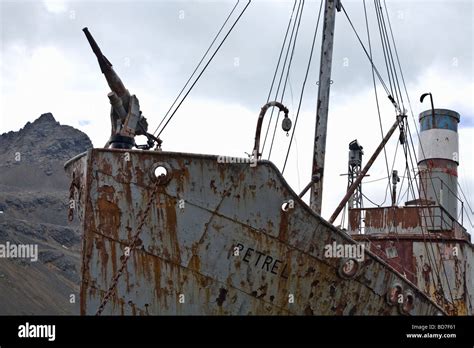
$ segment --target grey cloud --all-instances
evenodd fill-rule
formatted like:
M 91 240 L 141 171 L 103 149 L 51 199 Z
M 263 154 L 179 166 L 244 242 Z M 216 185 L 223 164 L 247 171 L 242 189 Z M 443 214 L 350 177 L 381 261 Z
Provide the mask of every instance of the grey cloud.
M 67 12 L 58 14 L 49 13 L 41 2 L 1 2 L 2 43 L 4 47 L 16 42 L 21 42 L 31 49 L 43 45 L 55 45 L 96 74 L 98 82 L 102 78 L 96 62 L 81 31 L 82 27 L 88 26 L 106 55 L 112 62 L 131 90 L 147 81 L 146 87 L 153 93 L 154 79 L 164 84 L 169 98 L 162 103 L 169 103 L 184 83 L 234 4 L 233 1 L 191 1 L 74 1 L 67 3 Z M 194 90 L 192 95 L 225 101 L 236 101 L 256 111 L 265 102 L 293 1 L 254 1 Z M 449 69 L 453 58 L 458 60 L 460 70 L 467 76 L 472 76 L 472 31 L 468 30 L 472 19 L 472 3 L 468 1 L 387 1 L 407 84 L 415 79 L 427 65 L 437 62 Z M 335 95 L 352 93 L 371 86 L 370 66 L 344 15 L 341 11 L 337 16 L 333 75 Z M 306 2 L 290 78 L 295 102 L 300 89 L 307 61 L 319 4 L 318 0 Z M 361 1 L 343 1 L 345 6 L 365 44 L 366 36 L 363 9 Z M 375 25 L 373 2 L 367 1 L 375 61 L 384 77 L 386 73 L 383 64 L 383 58 Z M 318 77 L 320 34 L 318 40 L 307 90 L 307 108 L 314 108 L 316 96 L 315 83 Z M 246 2 L 241 0 L 235 16 Z M 349 63 L 347 67 L 342 66 L 346 57 Z M 70 11 L 74 11 L 75 19 L 70 19 Z M 291 102 L 291 95 L 287 93 L 287 103 Z M 237 57 L 240 66 L 233 66 Z M 130 62 L 129 68 L 124 64 Z

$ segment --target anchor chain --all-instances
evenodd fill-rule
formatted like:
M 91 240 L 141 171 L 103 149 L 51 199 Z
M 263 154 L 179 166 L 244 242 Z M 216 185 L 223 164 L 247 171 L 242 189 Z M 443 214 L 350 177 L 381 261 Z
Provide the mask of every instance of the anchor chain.
M 118 281 L 126 267 L 128 261 L 131 255 L 132 250 L 135 248 L 139 238 L 139 235 L 143 226 L 144 225 L 150 211 L 152 203 L 156 195 L 158 186 L 159 186 L 164 178 L 159 176 L 156 181 L 155 186 L 151 194 L 141 220 L 133 237 L 131 242 L 128 247 L 128 253 L 124 253 L 122 257 L 121 267 L 120 268 L 113 278 L 111 285 L 107 291 L 96 313 L 96 316 L 100 316 L 103 311 L 110 298 L 114 292 L 117 285 Z

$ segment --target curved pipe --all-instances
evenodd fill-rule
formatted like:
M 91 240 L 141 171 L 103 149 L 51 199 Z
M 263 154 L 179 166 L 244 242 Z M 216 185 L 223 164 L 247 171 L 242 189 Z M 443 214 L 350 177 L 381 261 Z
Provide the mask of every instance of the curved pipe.
M 281 112 L 282 110 L 285 114 L 285 117 L 288 117 L 288 113 L 289 113 L 288 109 L 281 103 L 277 101 L 271 101 L 264 105 L 261 109 L 258 120 L 257 125 L 255 137 L 255 141 L 254 148 L 252 154 L 255 154 L 257 159 L 259 159 L 262 155 L 259 151 L 260 142 L 261 128 L 263 123 L 263 119 L 266 112 L 270 107 L 278 107 Z

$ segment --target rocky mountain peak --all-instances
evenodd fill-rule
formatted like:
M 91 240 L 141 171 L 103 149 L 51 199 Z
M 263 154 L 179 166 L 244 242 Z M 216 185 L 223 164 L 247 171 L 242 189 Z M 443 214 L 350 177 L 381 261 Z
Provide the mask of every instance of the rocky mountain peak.
M 63 172 L 63 164 L 71 158 L 93 147 L 89 137 L 81 131 L 70 126 L 59 124 L 51 113 L 45 113 L 33 122 L 29 122 L 19 131 L 0 134 L 0 169 L 2 173 L 0 184 L 31 187 L 39 180 L 44 181 L 43 174 L 50 178 L 45 181 L 55 185 L 68 179 Z
M 56 121 L 53 115 L 53 114 L 48 112 L 41 115 L 38 119 L 34 121 L 34 124 L 55 124 L 59 125 L 59 122 Z
M 13 158 L 15 154 L 21 153 L 28 157 L 30 161 L 35 161 L 41 157 L 45 156 L 53 160 L 59 160 L 64 161 L 92 147 L 92 143 L 86 134 L 70 126 L 62 125 L 55 120 L 54 116 L 50 113 L 45 113 L 33 122 L 29 122 L 21 129 L 17 132 L 11 132 L 0 135 L 0 159 L 8 160 Z
M 77 314 L 79 310 L 77 303 L 72 305 L 68 300 L 71 293 L 79 296 L 81 238 L 78 228 L 78 221 L 69 222 L 67 218 L 70 179 L 66 174 L 63 167 L 65 161 L 93 146 L 86 134 L 72 127 L 59 124 L 51 113 L 45 113 L 32 122 L 28 122 L 20 131 L 13 131 L 0 135 L 0 243 L 34 244 L 38 246 L 38 262 L 25 262 L 14 259 L 8 259 L 0 261 L 0 315 L 11 314 Z

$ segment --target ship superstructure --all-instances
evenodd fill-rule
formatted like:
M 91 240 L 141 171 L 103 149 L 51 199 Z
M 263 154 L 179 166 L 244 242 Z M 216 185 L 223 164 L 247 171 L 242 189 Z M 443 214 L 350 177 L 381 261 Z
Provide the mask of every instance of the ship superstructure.
M 472 314 L 473 250 L 469 235 L 458 220 L 457 176 L 458 156 L 457 125 L 461 118 L 455 111 L 432 108 L 420 115 L 421 128 L 417 178 L 412 178 L 419 197 L 400 206 L 396 199 L 398 172 L 392 172 L 392 204 L 386 207 L 364 208 L 361 203 L 362 197 L 361 183 L 375 160 L 393 134 L 398 130 L 400 144 L 405 145 L 409 140 L 406 125 L 406 112 L 396 96 L 387 95 L 396 110 L 394 123 L 366 164 L 362 162 L 362 147 L 356 142 L 351 143 L 349 168 L 350 180 L 346 195 L 328 222 L 321 217 L 322 192 L 331 70 L 331 61 L 336 12 L 344 9 L 340 1 L 325 0 L 313 164 L 310 182 L 301 193 L 295 193 L 272 161 L 263 160 L 259 145 L 263 118 L 267 109 L 277 107 L 286 114 L 281 127 L 287 132 L 292 128 L 288 109 L 279 101 L 266 101 L 258 119 L 254 150 L 250 157 L 227 163 L 221 161 L 220 156 L 162 151 L 160 139 L 149 133 L 136 97 L 128 92 L 87 30 L 85 32 L 110 86 L 112 134 L 104 149 L 93 149 L 69 161 L 65 166 L 72 179 L 70 217 L 78 216 L 82 220 L 83 238 L 82 259 L 81 314 L 165 315 L 288 315 L 451 315 Z M 349 208 L 349 227 L 345 229 L 332 225 L 347 203 Z M 133 137 L 139 134 L 147 135 L 148 145 L 137 146 Z M 302 199 L 309 191 L 311 197 L 309 205 Z

